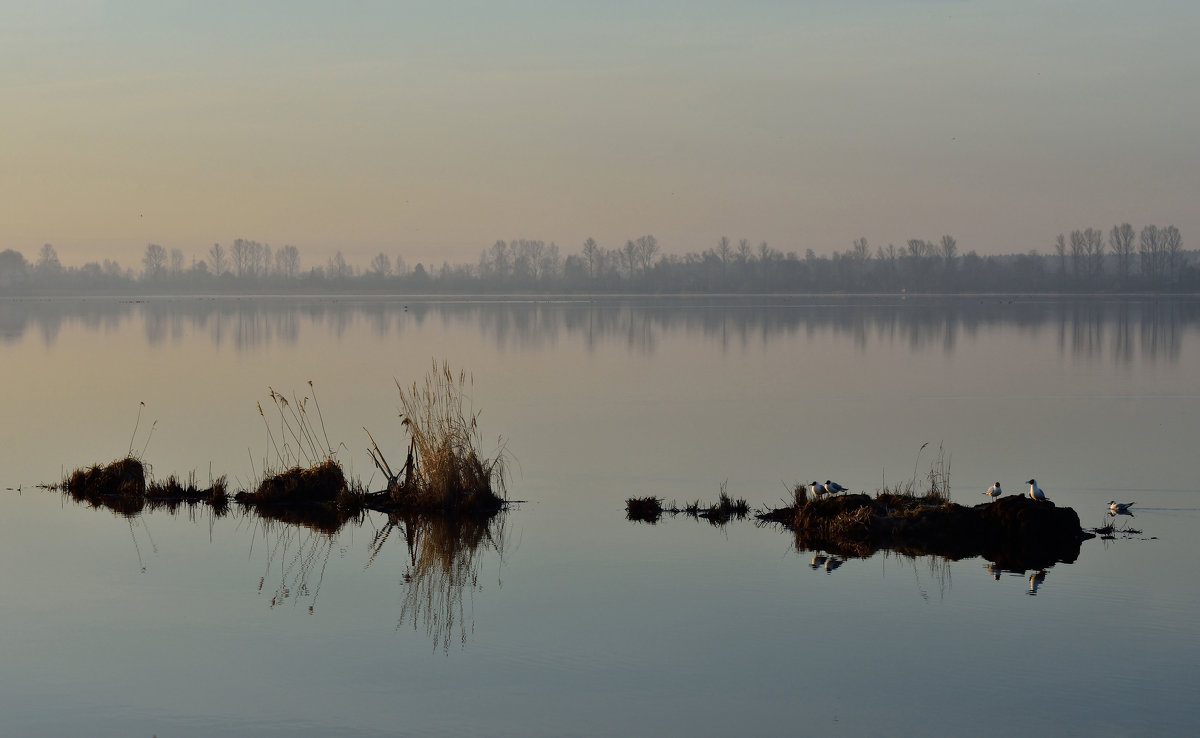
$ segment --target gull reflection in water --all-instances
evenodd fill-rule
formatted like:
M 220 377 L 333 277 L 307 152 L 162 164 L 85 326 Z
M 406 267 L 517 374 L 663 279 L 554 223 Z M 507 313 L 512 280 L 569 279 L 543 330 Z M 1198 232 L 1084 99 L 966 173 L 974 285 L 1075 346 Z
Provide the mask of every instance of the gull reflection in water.
M 1039 588 L 1045 580 L 1047 573 L 1045 569 L 1030 573 L 1029 580 L 1029 589 L 1028 594 L 1032 595 L 1036 595 Z
M 827 573 L 831 573 L 837 569 L 845 563 L 846 559 L 830 554 L 817 553 L 813 555 L 810 564 L 810 568 L 814 570 L 824 569 Z

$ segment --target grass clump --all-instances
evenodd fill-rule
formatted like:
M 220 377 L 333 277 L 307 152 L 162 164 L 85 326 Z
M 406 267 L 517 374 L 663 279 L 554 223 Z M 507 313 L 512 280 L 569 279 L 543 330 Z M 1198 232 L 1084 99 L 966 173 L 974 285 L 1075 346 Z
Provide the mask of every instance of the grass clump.
M 657 523 L 663 513 L 662 499 L 654 496 L 631 497 L 626 500 L 626 518 L 631 521 L 651 523 Z
M 376 465 L 389 479 L 388 491 L 395 506 L 408 509 L 488 513 L 498 511 L 504 505 L 506 454 L 502 438 L 495 456 L 483 456 L 478 422 L 479 414 L 470 406 L 470 391 L 474 381 L 464 372 L 454 373 L 446 362 L 439 364 L 435 361 L 424 381 L 407 387 L 396 382 L 400 395 L 402 424 L 411 438 L 406 461 L 399 474 L 394 474 L 376 446 L 371 454 Z
M 341 466 L 338 462 L 332 459 L 327 459 L 313 466 L 305 467 L 295 466 L 283 471 L 265 477 L 254 491 L 239 493 L 237 500 L 258 504 L 269 503 L 334 503 L 347 491 L 347 481 Z
M 362 508 L 366 497 L 348 481 L 334 448 L 328 438 L 312 380 L 307 383 L 311 394 L 303 397 L 294 392 L 290 398 L 268 386 L 268 397 L 277 411 L 270 420 L 261 403 L 257 403 L 258 414 L 263 418 L 269 443 L 275 454 L 275 471 L 264 461 L 264 475 L 253 491 L 240 492 L 236 498 L 240 503 L 258 505 L 323 505 Z M 308 411 L 310 402 L 316 411 L 315 418 Z
M 145 466 L 139 459 L 132 456 L 126 456 L 107 465 L 94 465 L 88 468 L 76 470 L 63 482 L 63 488 L 75 498 L 84 498 L 96 496 L 113 496 L 142 497 L 146 494 Z
M 750 506 L 745 498 L 732 499 L 727 492 L 727 482 L 723 482 L 717 503 L 705 505 L 698 500 L 685 504 L 681 509 L 675 501 L 664 507 L 662 498 L 652 496 L 640 497 L 631 497 L 626 500 L 626 518 L 631 521 L 655 523 L 665 514 L 675 515 L 682 514 L 697 520 L 704 519 L 714 526 L 721 526 L 733 519 L 744 519 L 750 515 Z

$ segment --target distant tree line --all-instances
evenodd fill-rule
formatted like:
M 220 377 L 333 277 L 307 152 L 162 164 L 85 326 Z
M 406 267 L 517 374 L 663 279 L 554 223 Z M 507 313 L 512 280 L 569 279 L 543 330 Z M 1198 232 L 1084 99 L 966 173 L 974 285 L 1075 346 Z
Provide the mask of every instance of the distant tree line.
M 866 238 L 857 238 L 847 250 L 820 257 L 813 250 L 781 252 L 764 242 L 718 237 L 710 248 L 681 255 L 662 253 L 654 235 L 634 237 L 617 247 L 605 247 L 588 237 L 576 252 L 564 255 L 556 243 L 525 239 L 495 242 L 472 264 L 408 265 L 401 255 L 376 254 L 363 269 L 348 263 L 340 250 L 322 264 L 304 268 L 296 246 L 279 247 L 239 238 L 227 248 L 218 242 L 190 263 L 181 250 L 148 243 L 138 269 L 126 268 L 111 260 L 64 267 L 51 243 L 43 245 L 32 263 L 12 248 L 0 252 L 0 291 L 4 294 L 235 293 L 365 292 L 370 293 L 619 293 L 684 294 L 725 293 L 944 293 L 1200 291 L 1200 269 L 1195 251 L 1185 251 L 1179 229 L 1147 225 L 1138 230 L 1124 222 L 1105 232 L 1092 227 L 1057 235 L 1052 254 L 1024 253 L 981 257 L 973 250 L 961 254 L 956 239 L 948 234 L 937 240 L 909 239 L 901 246 L 871 247 Z

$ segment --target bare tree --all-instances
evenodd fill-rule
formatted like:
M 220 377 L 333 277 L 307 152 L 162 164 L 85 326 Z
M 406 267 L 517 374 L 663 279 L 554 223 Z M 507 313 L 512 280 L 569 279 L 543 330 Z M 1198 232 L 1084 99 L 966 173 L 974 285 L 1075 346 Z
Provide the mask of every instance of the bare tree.
M 170 273 L 172 277 L 179 277 L 183 272 L 185 256 L 180 248 L 172 248 L 169 255 L 170 263 Z
M 629 239 L 621 253 L 622 265 L 628 272 L 629 281 L 633 279 L 633 275 L 634 269 L 638 262 L 637 255 L 638 250 L 636 242 Z
M 637 238 L 637 255 L 641 265 L 643 274 L 647 274 L 659 249 L 658 242 L 654 236 L 650 234 Z
M 511 269 L 508 246 L 506 242 L 502 240 L 498 240 L 493 245 L 491 249 L 490 260 L 490 270 L 498 279 L 505 279 L 509 276 Z
M 167 262 L 167 251 L 160 245 L 151 243 L 147 245 L 143 259 L 143 278 L 147 280 L 156 280 L 162 277 L 165 271 Z
M 1109 248 L 1116 261 L 1117 274 L 1121 280 L 1127 279 L 1130 273 L 1134 246 L 1135 233 L 1133 227 L 1128 223 L 1113 226 L 1109 233 Z
M 44 243 L 40 249 L 38 259 L 34 267 L 34 271 L 37 276 L 42 279 L 54 279 L 61 275 L 63 268 L 55 249 L 50 243 Z
M 265 253 L 263 245 L 255 241 L 245 241 L 245 276 L 253 278 L 261 276 L 264 272 L 263 266 Z
M 733 252 L 730 241 L 727 237 L 722 236 L 717 243 L 716 255 L 720 262 L 722 273 L 722 280 L 724 281 L 727 271 L 727 267 Z
M 1179 269 L 1182 265 L 1181 261 L 1182 241 L 1180 232 L 1177 227 L 1172 225 L 1162 229 L 1160 236 L 1162 245 L 1161 249 L 1164 265 L 1163 271 L 1166 278 L 1171 281 L 1177 280 L 1179 273 Z
M 377 278 L 385 278 L 390 276 L 392 272 L 392 266 L 389 257 L 380 251 L 371 261 L 368 270 L 369 274 Z
M 1067 271 L 1067 248 L 1065 235 L 1061 233 L 1056 236 L 1054 249 L 1059 261 L 1059 275 L 1060 279 L 1065 280 Z
M 340 249 L 338 250 L 333 257 L 330 258 L 327 269 L 327 275 L 332 279 L 345 279 L 351 275 L 351 271 Z
M 282 277 L 286 279 L 293 279 L 298 275 L 299 269 L 299 260 L 298 249 L 292 245 L 285 245 L 277 251 L 275 259 L 277 273 Z
M 1083 233 L 1086 254 L 1088 258 L 1088 271 L 1090 279 L 1097 280 L 1102 275 L 1103 269 L 1104 243 L 1102 230 L 1088 227 Z
M 250 262 L 249 243 L 243 239 L 237 238 L 233 243 L 230 249 L 230 256 L 233 273 L 240 278 L 246 276 Z
M 521 239 L 518 243 L 518 255 L 516 263 L 520 266 L 516 271 L 529 277 L 536 283 L 541 275 L 541 262 L 545 247 L 544 241 Z
M 953 274 L 957 266 L 957 255 L 958 249 L 956 239 L 949 235 L 943 235 L 940 242 L 940 250 L 943 261 L 944 270 L 946 274 Z
M 223 247 L 220 243 L 214 243 L 208 252 L 211 269 L 212 273 L 218 277 L 226 272 L 229 267 L 229 263 L 228 258 Z
M 1140 268 L 1142 276 L 1151 279 L 1157 279 L 1161 273 L 1159 264 L 1161 247 L 1161 233 L 1156 225 L 1147 225 L 1142 228 L 1139 235 L 1139 246 Z
M 865 237 L 861 237 L 854 240 L 851 255 L 854 260 L 860 264 L 864 264 L 872 258 L 868 241 Z
M 1086 242 L 1082 231 L 1073 229 L 1070 233 L 1071 265 L 1073 278 L 1078 282 L 1082 277 L 1086 267 L 1087 260 L 1085 250 Z
M 552 242 L 546 246 L 544 251 L 539 259 L 539 272 L 543 279 L 555 279 L 560 275 L 562 266 L 559 248 L 555 242 Z
M 753 255 L 753 251 L 748 239 L 744 238 L 739 240 L 737 249 L 736 260 L 743 269 L 752 261 Z
M 600 247 L 593 238 L 589 237 L 584 242 L 582 248 L 582 254 L 586 266 L 589 279 L 594 279 L 599 272 L 599 267 L 603 257 Z

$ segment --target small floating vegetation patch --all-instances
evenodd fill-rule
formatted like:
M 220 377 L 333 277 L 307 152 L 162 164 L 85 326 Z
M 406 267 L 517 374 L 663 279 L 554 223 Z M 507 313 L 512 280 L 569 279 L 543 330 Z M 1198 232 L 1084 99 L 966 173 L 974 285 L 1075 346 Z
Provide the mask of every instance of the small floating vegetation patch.
M 1090 532 L 1098 536 L 1103 540 L 1132 539 L 1143 537 L 1143 530 L 1138 528 L 1133 527 L 1126 521 L 1118 525 L 1114 520 L 1110 520 L 1099 526 L 1090 530 Z
M 673 515 L 683 515 L 696 519 L 703 519 L 715 526 L 721 526 L 734 519 L 740 520 L 745 519 L 750 515 L 750 506 L 745 498 L 733 499 L 727 494 L 727 483 L 722 483 L 718 502 L 706 505 L 697 500 L 681 508 L 674 502 L 664 508 L 663 499 L 653 496 L 631 497 L 626 500 L 626 518 L 631 521 L 656 524 L 664 514 Z

